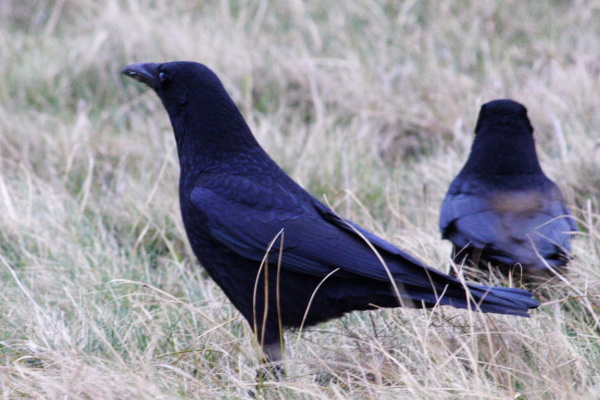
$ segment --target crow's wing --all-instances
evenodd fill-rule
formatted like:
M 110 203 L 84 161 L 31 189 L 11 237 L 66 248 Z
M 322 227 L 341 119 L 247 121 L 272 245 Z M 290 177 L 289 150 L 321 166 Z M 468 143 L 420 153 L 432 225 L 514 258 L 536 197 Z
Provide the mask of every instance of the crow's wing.
M 194 188 L 189 197 L 195 212 L 203 214 L 208 221 L 212 237 L 238 255 L 260 262 L 269 251 L 269 261 L 276 262 L 283 243 L 282 268 L 299 273 L 323 277 L 337 269 L 336 275 L 351 278 L 368 278 L 383 281 L 390 281 L 388 273 L 377 255 L 365 240 L 369 241 L 384 259 L 394 280 L 407 284 L 431 288 L 431 277 L 435 276 L 439 284 L 446 282 L 446 276 L 424 265 L 413 257 L 403 252 L 391 244 L 360 227 L 341 218 L 309 194 L 295 189 L 293 193 L 280 185 L 261 183 L 240 177 L 228 176 L 219 181 L 219 185 L 202 185 Z M 226 189 L 234 185 L 235 190 Z
M 570 232 L 577 230 L 574 219 L 565 204 L 562 194 L 556 185 L 552 183 L 543 187 L 530 190 L 509 191 L 491 190 L 480 185 L 473 185 L 463 182 L 458 190 L 449 191 L 442 205 L 440 217 L 440 229 L 444 238 L 449 239 L 457 248 L 463 248 L 468 246 L 482 248 L 505 262 L 535 262 L 537 256 L 533 247 L 543 256 L 549 257 L 557 253 L 566 254 L 570 252 Z

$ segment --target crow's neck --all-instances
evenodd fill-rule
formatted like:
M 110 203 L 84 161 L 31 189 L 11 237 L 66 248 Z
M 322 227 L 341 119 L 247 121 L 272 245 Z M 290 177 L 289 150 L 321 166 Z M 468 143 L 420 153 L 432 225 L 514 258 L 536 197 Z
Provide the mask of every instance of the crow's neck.
M 186 104 L 169 113 L 174 130 L 181 170 L 182 178 L 195 176 L 211 170 L 226 169 L 234 174 L 240 159 L 260 157 L 264 152 L 254 137 L 240 112 L 229 96 L 225 94 L 216 99 L 214 95 L 205 97 L 199 96 L 194 98 L 194 102 Z
M 518 133 L 505 135 L 501 133 L 487 132 L 483 132 L 476 135 L 469 157 L 460 174 L 463 175 L 476 175 L 483 178 L 488 177 L 496 177 L 500 175 L 526 175 L 543 173 L 537 157 L 533 135 L 529 134 Z

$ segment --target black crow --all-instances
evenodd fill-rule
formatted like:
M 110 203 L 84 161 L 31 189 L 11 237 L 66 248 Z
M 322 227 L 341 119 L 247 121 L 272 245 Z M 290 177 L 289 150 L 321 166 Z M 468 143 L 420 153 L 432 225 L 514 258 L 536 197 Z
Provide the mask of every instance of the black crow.
M 277 362 L 282 356 L 282 330 L 317 324 L 352 311 L 401 306 L 432 307 L 438 304 L 495 313 L 528 316 L 528 310 L 539 305 L 526 290 L 467 285 L 428 266 L 357 225 L 340 217 L 293 181 L 266 153 L 257 142 L 242 115 L 215 74 L 206 66 L 191 62 L 172 62 L 163 64 L 148 63 L 128 65 L 122 72 L 154 89 L 169 115 L 175 135 L 180 163 L 179 195 L 182 217 L 191 246 L 203 267 L 250 324 L 268 360 Z
M 556 184 L 545 176 L 538 161 L 533 134 L 533 129 L 524 106 L 512 100 L 495 100 L 482 105 L 476 126 L 474 142 L 467 162 L 451 184 L 441 208 L 440 227 L 443 238 L 453 242 L 454 261 L 459 264 L 467 261 L 476 266 L 485 266 L 488 262 L 505 270 L 516 265 L 527 275 L 549 275 L 548 266 L 555 268 L 566 266 L 571 251 L 570 233 L 577 230 L 575 221 L 565 203 L 562 192 Z

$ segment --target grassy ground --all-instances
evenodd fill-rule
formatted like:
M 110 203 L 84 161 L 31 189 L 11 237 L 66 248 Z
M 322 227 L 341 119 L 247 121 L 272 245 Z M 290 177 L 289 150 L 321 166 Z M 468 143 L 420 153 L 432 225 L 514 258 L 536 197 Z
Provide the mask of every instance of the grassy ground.
M 569 277 L 537 290 L 543 304 L 529 320 L 451 310 L 387 310 L 357 314 L 287 337 L 287 380 L 266 384 L 258 397 L 294 399 L 509 399 L 596 399 L 600 390 L 600 136 L 600 4 L 596 1 L 316 1 L 263 2 L 245 1 L 57 0 L 20 2 L 0 0 L 0 328 L 0 399 L 223 399 L 244 398 L 255 377 L 259 353 L 246 324 L 196 263 L 182 230 L 176 194 L 178 166 L 170 124 L 155 94 L 118 75 L 128 62 L 194 60 L 207 64 L 219 74 L 266 150 L 298 181 L 319 198 L 325 197 L 337 210 L 440 269 L 448 269 L 450 245 L 441 241 L 437 228 L 438 209 L 448 184 L 466 159 L 479 106 L 490 99 L 510 97 L 527 105 L 535 128 L 539 154 L 546 173 L 561 186 L 580 224 Z

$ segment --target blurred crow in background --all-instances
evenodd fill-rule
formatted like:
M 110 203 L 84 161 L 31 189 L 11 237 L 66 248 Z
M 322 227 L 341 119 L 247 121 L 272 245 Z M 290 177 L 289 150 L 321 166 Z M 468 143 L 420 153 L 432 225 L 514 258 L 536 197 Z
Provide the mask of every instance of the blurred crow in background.
M 184 225 L 192 248 L 203 267 L 250 324 L 267 360 L 273 362 L 281 360 L 283 347 L 283 329 L 314 325 L 352 311 L 401 306 L 432 307 L 438 304 L 493 313 L 528 316 L 528 310 L 539 305 L 525 290 L 465 284 L 432 268 L 357 225 L 339 216 L 299 186 L 268 156 L 255 139 L 245 120 L 216 75 L 206 66 L 191 62 L 172 62 L 163 64 L 146 63 L 129 65 L 122 72 L 154 89 L 169 115 L 175 135 L 180 163 L 179 198 Z
M 487 268 L 488 262 L 506 272 L 516 265 L 526 276 L 550 276 L 549 268 L 566 267 L 571 249 L 570 238 L 571 232 L 577 231 L 576 223 L 565 203 L 562 192 L 556 184 L 545 176 L 538 161 L 533 135 L 533 129 L 524 106 L 512 100 L 495 100 L 482 105 L 475 130 L 475 137 L 468 160 L 458 175 L 451 184 L 441 208 L 440 225 L 442 237 L 453 242 L 453 260 L 458 264 L 464 263 Z

